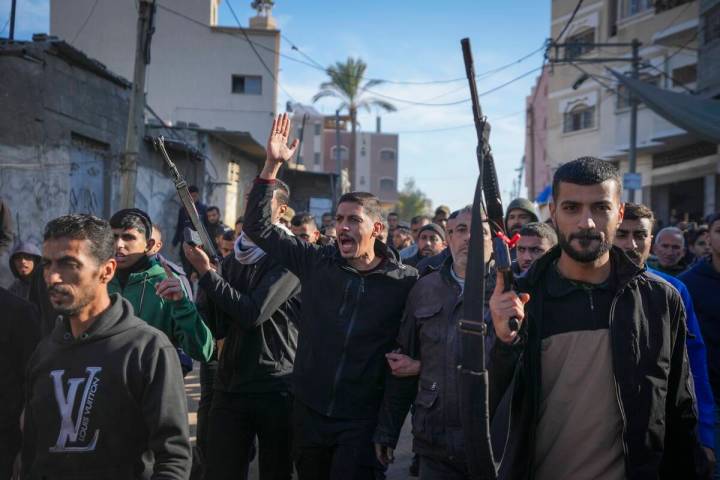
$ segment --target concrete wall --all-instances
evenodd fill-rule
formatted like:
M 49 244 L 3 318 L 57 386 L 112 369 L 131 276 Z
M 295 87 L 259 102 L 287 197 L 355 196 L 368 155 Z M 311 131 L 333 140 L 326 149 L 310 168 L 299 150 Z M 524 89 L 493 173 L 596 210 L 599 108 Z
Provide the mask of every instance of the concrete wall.
M 16 221 L 16 238 L 21 241 L 30 240 L 40 245 L 45 224 L 52 219 L 71 212 L 90 213 L 106 217 L 116 204 L 119 156 L 123 146 L 128 107 L 128 88 L 76 66 L 70 65 L 62 58 L 45 50 L 52 45 L 37 43 L 24 46 L 29 57 L 11 56 L 5 48 L 0 55 L 0 193 L 9 206 Z M 0 259 L 0 284 L 7 285 L 11 280 L 6 256 Z
M 270 127 L 277 100 L 277 88 L 270 75 L 265 69 L 238 28 L 210 27 L 211 0 L 164 0 L 158 2 L 155 33 L 152 38 L 151 62 L 147 69 L 146 86 L 148 104 L 165 120 L 175 123 L 179 121 L 196 123 L 205 128 L 223 127 L 229 130 L 249 131 L 262 145 Z M 132 1 L 99 0 L 85 26 L 81 28 L 96 0 L 51 0 L 51 33 L 62 38 L 126 78 L 132 79 L 137 15 Z M 257 44 L 256 50 L 276 77 L 279 70 L 279 59 L 272 50 L 279 51 L 279 32 L 274 30 L 245 29 L 246 34 Z M 262 76 L 262 95 L 232 94 L 231 79 L 233 74 Z M 200 23 L 194 23 L 169 11 L 165 7 L 176 11 Z
M 548 88 L 549 70 L 547 67 L 538 78 L 536 83 L 526 101 L 526 108 L 527 112 L 526 120 L 525 159 L 525 172 L 526 186 L 528 190 L 528 196 L 532 201 L 551 181 L 551 170 L 547 163 L 546 153 L 547 149 L 548 107 Z

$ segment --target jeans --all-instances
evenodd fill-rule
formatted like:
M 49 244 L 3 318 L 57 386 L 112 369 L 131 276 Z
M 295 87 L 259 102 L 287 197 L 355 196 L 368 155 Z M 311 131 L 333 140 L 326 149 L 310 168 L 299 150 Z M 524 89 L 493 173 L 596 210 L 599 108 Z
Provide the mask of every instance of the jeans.
M 291 446 L 291 421 L 292 395 L 287 392 L 245 393 L 231 393 L 215 390 L 213 397 L 212 406 L 209 414 L 206 480 L 239 480 L 246 479 L 255 436 L 259 439 L 259 464 L 260 480 L 290 480 L 292 473 Z

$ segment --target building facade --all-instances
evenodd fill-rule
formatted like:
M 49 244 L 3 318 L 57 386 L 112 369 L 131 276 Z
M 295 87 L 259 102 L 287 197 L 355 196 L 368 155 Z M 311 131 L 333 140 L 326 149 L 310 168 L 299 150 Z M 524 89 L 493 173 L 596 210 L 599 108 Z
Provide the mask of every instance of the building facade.
M 549 67 L 545 67 L 540 75 L 526 100 L 526 133 L 524 159 L 525 181 L 528 194 L 528 198 L 535 200 L 551 182 L 551 172 L 546 160 L 547 144 L 548 101 L 548 89 Z
M 720 0 L 700 0 L 700 42 L 698 54 L 698 93 L 706 98 L 711 98 L 720 99 Z
M 263 143 L 272 122 L 277 102 L 277 79 L 279 72 L 279 52 L 280 34 L 267 10 L 252 19 L 249 28 L 217 26 L 217 19 L 220 0 L 174 0 L 170 2 L 157 2 L 146 80 L 147 103 L 165 122 L 197 125 L 202 128 L 250 132 L 253 138 Z M 111 0 L 50 0 L 50 33 L 66 41 L 126 79 L 133 79 L 137 22 L 135 2 Z
M 593 155 L 615 162 L 623 174 L 629 171 L 628 155 L 630 140 L 630 105 L 626 91 L 605 68 L 611 68 L 620 73 L 628 73 L 631 68 L 631 47 L 595 46 L 591 44 L 630 43 L 634 38 L 640 41 L 640 78 L 661 88 L 690 94 L 698 90 L 698 38 L 703 28 L 699 20 L 699 1 L 603 0 L 585 3 L 571 20 L 576 0 L 554 0 L 552 4 L 552 21 L 551 36 L 560 44 L 571 44 L 550 52 L 551 62 L 548 83 L 546 162 L 552 173 L 560 164 L 584 155 Z M 720 164 L 717 145 L 710 144 L 669 122 L 641 104 L 638 109 L 637 148 L 637 172 L 641 174 L 641 188 L 634 198 L 652 207 L 659 219 L 665 223 L 685 219 L 698 220 L 720 206 L 718 182 Z M 622 61 L 603 61 L 606 57 Z M 559 58 L 565 63 L 552 63 Z

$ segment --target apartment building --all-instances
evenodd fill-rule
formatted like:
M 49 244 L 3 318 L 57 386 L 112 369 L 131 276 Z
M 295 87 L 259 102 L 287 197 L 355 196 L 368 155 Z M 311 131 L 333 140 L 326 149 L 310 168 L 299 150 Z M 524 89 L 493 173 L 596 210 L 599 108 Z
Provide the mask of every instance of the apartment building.
M 641 42 L 639 53 L 641 60 L 640 77 L 643 81 L 671 91 L 694 94 L 698 87 L 698 43 L 704 34 L 699 15 L 699 1 L 667 0 L 601 0 L 584 3 L 572 18 L 577 0 L 553 0 L 551 37 L 559 44 L 571 44 L 565 48 L 550 50 L 550 58 L 564 60 L 570 63 L 550 63 L 547 94 L 547 116 L 545 161 L 551 172 L 563 163 L 583 155 L 593 155 L 615 162 L 623 174 L 629 170 L 628 154 L 630 143 L 630 104 L 626 88 L 616 81 L 607 67 L 624 74 L 631 70 L 631 46 L 616 47 L 608 44 L 629 44 L 634 38 Z M 663 222 L 686 218 L 697 219 L 718 209 L 720 202 L 718 145 L 705 141 L 662 118 L 640 103 L 637 120 L 637 171 L 642 177 L 635 199 L 651 206 Z M 611 62 L 601 60 L 607 58 L 620 60 Z
M 277 84 L 273 79 L 278 77 L 280 33 L 277 29 L 267 2 L 259 2 L 258 14 L 249 20 L 249 27 L 235 27 L 217 26 L 220 0 L 156 0 L 151 41 L 146 81 L 147 103 L 165 122 L 202 128 L 249 132 L 255 140 L 262 144 L 271 125 L 277 102 Z M 136 2 L 112 0 L 50 0 L 50 33 L 64 40 L 126 79 L 133 79 L 137 17 Z

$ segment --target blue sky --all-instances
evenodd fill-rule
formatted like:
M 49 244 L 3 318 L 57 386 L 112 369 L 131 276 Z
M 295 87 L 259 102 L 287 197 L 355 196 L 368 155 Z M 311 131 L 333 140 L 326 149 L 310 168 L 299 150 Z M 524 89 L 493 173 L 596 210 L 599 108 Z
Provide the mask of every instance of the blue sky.
M 514 61 L 539 48 L 550 31 L 550 2 L 546 0 L 477 0 L 433 1 L 427 0 L 383 1 L 277 0 L 273 11 L 283 35 L 319 64 L 326 65 L 357 55 L 368 63 L 368 77 L 401 81 L 422 81 L 464 78 L 460 41 L 461 37 L 470 36 L 474 53 L 476 72 L 480 74 Z M 469 102 L 453 106 L 420 107 L 395 100 L 399 112 L 383 115 L 383 131 L 400 132 L 400 186 L 411 176 L 436 205 L 442 203 L 457 208 L 472 201 L 477 170 L 474 152 L 476 141 Z M 526 98 L 538 73 L 531 73 L 526 77 L 481 98 L 482 106 L 492 125 L 491 142 L 506 203 L 523 154 L 525 119 L 523 113 Z M 386 96 L 429 103 L 447 103 L 468 98 L 467 80 L 457 82 L 422 85 L 387 84 L 373 89 Z M 308 104 L 325 77 L 324 73 L 293 61 L 281 59 L 280 84 L 297 101 Z M 34 32 L 48 32 L 48 0 L 18 0 L 16 38 L 27 39 Z M 478 92 L 490 90 L 541 65 L 542 51 L 508 69 L 478 80 Z M 249 0 L 225 0 L 221 3 L 219 24 L 236 25 L 227 5 L 229 1 L 243 24 L 253 15 Z M 10 0 L 0 0 L 0 29 L 6 23 L 10 8 Z M 335 101 L 327 98 L 316 105 L 322 113 L 334 113 Z M 366 129 L 374 129 L 375 122 L 373 113 L 361 115 L 360 122 Z M 283 38 L 281 52 L 305 61 Z M 281 90 L 280 105 L 282 110 L 288 97 Z

